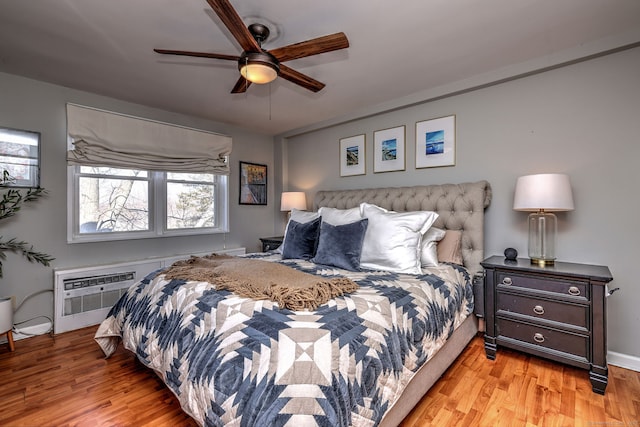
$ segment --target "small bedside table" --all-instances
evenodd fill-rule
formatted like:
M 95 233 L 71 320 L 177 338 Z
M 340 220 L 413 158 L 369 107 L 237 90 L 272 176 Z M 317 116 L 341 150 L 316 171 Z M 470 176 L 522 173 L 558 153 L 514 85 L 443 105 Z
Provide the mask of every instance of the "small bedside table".
M 262 243 L 262 252 L 265 252 L 277 249 L 282 243 L 284 238 L 284 236 L 276 236 L 272 237 L 269 237 L 259 238 Z
M 507 262 L 503 256 L 493 256 L 481 262 L 486 271 L 485 298 L 486 329 L 485 338 L 485 349 L 487 358 L 494 359 L 499 345 L 589 370 L 593 392 L 604 394 L 608 380 L 606 333 L 606 284 L 613 279 L 607 266 L 557 262 L 553 266 L 541 267 L 531 264 L 529 259 L 519 259 Z

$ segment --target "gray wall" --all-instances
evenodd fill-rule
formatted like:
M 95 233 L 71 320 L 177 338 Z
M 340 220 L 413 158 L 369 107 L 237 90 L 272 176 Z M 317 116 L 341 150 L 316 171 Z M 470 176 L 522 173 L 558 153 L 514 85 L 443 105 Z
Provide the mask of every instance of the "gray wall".
M 0 73 L 0 126 L 41 132 L 41 185 L 49 191 L 49 197 L 25 206 L 16 217 L 0 222 L 0 234 L 6 238 L 16 237 L 33 244 L 35 249 L 50 254 L 56 258 L 52 267 L 75 267 L 169 255 L 208 251 L 228 247 L 246 247 L 248 251 L 260 250 L 259 237 L 272 235 L 274 226 L 274 193 L 271 184 L 268 196 L 268 206 L 247 206 L 238 204 L 238 164 L 239 160 L 267 164 L 270 181 L 274 176 L 274 158 L 272 137 L 253 133 L 223 124 L 149 108 L 16 76 Z M 230 232 L 226 235 L 212 235 L 147 239 L 102 243 L 66 244 L 67 185 L 65 153 L 66 149 L 66 102 L 70 102 L 230 135 L 233 139 L 233 151 L 231 155 L 230 198 Z M 30 263 L 20 256 L 8 253 L 8 258 L 3 264 L 4 278 L 0 279 L 0 296 L 16 296 L 17 302 L 40 290 L 53 288 L 53 269 Z M 16 322 L 40 316 L 53 316 L 53 293 L 44 293 L 29 299 L 16 314 Z M 46 323 L 46 319 L 39 318 L 25 325 Z
M 560 214 L 557 253 L 559 260 L 609 265 L 614 278 L 613 286 L 622 289 L 608 300 L 609 351 L 640 358 L 640 345 L 637 328 L 640 323 L 640 287 L 637 283 L 638 241 L 638 217 L 640 209 L 638 161 L 640 156 L 640 49 L 637 48 L 460 95 L 412 106 L 289 138 L 286 144 L 286 187 L 290 190 L 304 190 L 311 201 L 316 190 L 395 186 L 488 180 L 493 187 L 493 201 L 487 212 L 485 254 L 502 254 L 505 247 L 514 246 L 522 256 L 527 256 L 527 214 L 512 210 L 513 194 L 516 178 L 521 175 L 550 172 L 567 173 L 571 179 L 576 207 L 575 211 Z M 456 115 L 457 138 L 455 167 L 415 169 L 415 122 L 452 114 Z M 406 171 L 373 174 L 373 131 L 406 125 Z M 362 133 L 366 134 L 366 176 L 339 177 L 338 139 Z
M 259 250 L 258 237 L 280 234 L 285 217 L 278 211 L 280 190 L 306 190 L 310 205 L 315 190 L 489 180 L 495 192 L 487 214 L 485 254 L 500 254 L 506 246 L 513 246 L 526 257 L 527 234 L 525 214 L 511 210 L 514 182 L 519 175 L 544 172 L 564 172 L 571 176 L 576 206 L 574 212 L 559 214 L 558 256 L 561 260 L 609 265 L 615 279 L 611 286 L 623 289 L 609 299 L 609 350 L 640 358 L 640 342 L 634 329 L 640 322 L 640 289 L 635 282 L 634 262 L 640 257 L 636 216 L 639 210 L 637 161 L 640 157 L 640 52 L 638 48 L 461 95 L 401 109 L 271 143 L 273 138 L 218 123 L 149 108 L 75 90 L 0 73 L 0 126 L 42 132 L 42 185 L 50 191 L 49 197 L 24 208 L 17 217 L 0 223 L 0 236 L 21 238 L 55 257 L 53 267 L 69 267 L 218 249 L 223 247 L 246 246 L 249 251 Z M 135 240 L 124 242 L 66 244 L 66 132 L 65 105 L 66 101 L 228 134 L 233 137 L 230 207 L 231 232 L 224 239 L 222 235 Z M 414 169 L 415 122 L 455 113 L 457 128 L 456 167 Z M 39 290 L 52 288 L 52 269 L 29 263 L 17 255 L 9 254 L 4 264 L 5 277 L 0 280 L 0 296 L 16 295 L 18 301 Z M 401 125 L 406 125 L 406 171 L 373 174 L 373 131 Z M 269 205 L 264 207 L 237 205 L 239 159 L 269 165 Z M 367 176 L 339 178 L 338 139 L 365 132 L 367 140 Z M 16 322 L 42 315 L 53 316 L 51 293 L 30 299 L 16 316 Z

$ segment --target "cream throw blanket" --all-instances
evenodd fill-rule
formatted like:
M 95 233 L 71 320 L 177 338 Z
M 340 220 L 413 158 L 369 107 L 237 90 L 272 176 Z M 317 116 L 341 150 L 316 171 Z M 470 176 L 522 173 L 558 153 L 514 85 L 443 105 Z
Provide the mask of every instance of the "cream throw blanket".
M 204 257 L 197 257 L 193 256 L 187 260 L 176 262 L 162 273 L 168 279 L 180 279 L 209 282 L 215 286 L 217 290 L 229 290 L 240 296 L 255 299 L 268 299 L 278 303 L 281 308 L 287 308 L 293 310 L 315 309 L 332 298 L 357 290 L 358 284 L 347 278 L 323 278 L 299 271 L 288 266 L 273 262 L 223 255 L 212 254 Z

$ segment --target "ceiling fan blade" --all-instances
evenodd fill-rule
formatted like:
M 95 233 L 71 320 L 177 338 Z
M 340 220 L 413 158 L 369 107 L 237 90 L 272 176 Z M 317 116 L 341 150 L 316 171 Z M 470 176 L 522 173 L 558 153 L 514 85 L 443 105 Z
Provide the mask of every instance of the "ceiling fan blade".
M 342 49 L 349 47 L 349 42 L 346 36 L 343 32 L 328 35 L 305 41 L 274 49 L 268 51 L 281 62 L 287 61 L 319 54 Z
M 208 3 L 241 46 L 244 51 L 251 52 L 260 52 L 261 50 L 260 46 L 248 29 L 228 0 L 207 0 Z
M 198 52 L 186 51 L 176 50 L 158 49 L 154 49 L 155 52 L 162 54 L 167 54 L 183 56 L 199 57 L 228 60 L 232 60 L 239 61 L 239 56 L 234 55 L 218 54 L 214 53 Z
M 241 75 L 233 88 L 231 92 L 233 94 L 240 93 L 244 93 L 251 84 L 251 82 L 247 80 L 242 76 Z
M 280 64 L 280 69 L 279 76 L 289 81 L 299 85 L 311 91 L 316 92 L 322 90 L 325 86 L 325 84 L 318 81 L 285 65 Z

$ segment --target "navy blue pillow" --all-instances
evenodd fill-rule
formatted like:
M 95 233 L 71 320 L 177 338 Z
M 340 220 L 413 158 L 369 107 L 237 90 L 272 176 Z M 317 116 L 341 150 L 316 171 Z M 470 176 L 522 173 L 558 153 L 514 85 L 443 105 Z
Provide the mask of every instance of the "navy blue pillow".
M 321 223 L 319 240 L 316 255 L 311 260 L 311 262 L 340 268 L 352 271 L 360 271 L 360 260 L 363 242 L 369 219 L 365 219 L 349 224 L 335 226 L 324 222 Z
M 321 218 L 305 223 L 301 223 L 293 220 L 289 221 L 283 245 L 282 259 L 288 259 L 292 258 L 297 259 L 303 259 L 307 260 L 311 258 L 315 255 L 318 242 L 318 238 L 321 220 Z

